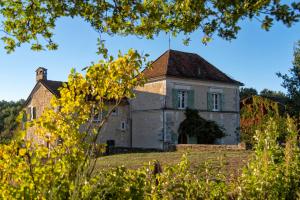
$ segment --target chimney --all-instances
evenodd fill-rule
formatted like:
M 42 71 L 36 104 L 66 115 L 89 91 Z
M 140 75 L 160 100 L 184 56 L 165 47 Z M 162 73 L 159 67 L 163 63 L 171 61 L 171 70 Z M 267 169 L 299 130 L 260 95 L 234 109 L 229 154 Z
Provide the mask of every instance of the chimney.
M 36 80 L 37 82 L 41 80 L 47 80 L 47 69 L 42 67 L 40 67 L 36 69 Z

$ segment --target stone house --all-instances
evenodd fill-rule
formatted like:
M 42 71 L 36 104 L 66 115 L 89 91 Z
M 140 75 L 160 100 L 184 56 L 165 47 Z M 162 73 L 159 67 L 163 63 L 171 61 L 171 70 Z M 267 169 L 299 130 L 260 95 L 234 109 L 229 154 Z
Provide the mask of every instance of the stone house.
M 166 149 L 170 145 L 180 143 L 188 143 L 193 144 L 197 143 L 197 138 L 186 136 L 179 136 L 177 131 L 180 124 L 185 119 L 184 112 L 187 107 L 199 110 L 200 116 L 206 119 L 215 121 L 225 129 L 226 136 L 215 142 L 222 144 L 237 144 L 239 141 L 239 135 L 238 131 L 240 119 L 239 96 L 239 88 L 243 84 L 231 78 L 201 57 L 197 54 L 182 52 L 173 50 L 169 50 L 164 53 L 152 63 L 151 67 L 144 69 L 142 72 L 147 79 L 147 83 L 142 87 L 135 88 L 136 97 L 127 101 L 122 103 L 114 112 L 105 126 L 100 137 L 100 142 L 114 141 L 116 146 L 124 147 Z M 53 95 L 59 96 L 58 88 L 62 86 L 62 82 L 47 80 L 47 70 L 44 68 L 37 68 L 36 73 L 37 83 L 25 103 L 26 108 L 32 119 L 40 116 L 44 109 L 50 104 L 50 100 Z

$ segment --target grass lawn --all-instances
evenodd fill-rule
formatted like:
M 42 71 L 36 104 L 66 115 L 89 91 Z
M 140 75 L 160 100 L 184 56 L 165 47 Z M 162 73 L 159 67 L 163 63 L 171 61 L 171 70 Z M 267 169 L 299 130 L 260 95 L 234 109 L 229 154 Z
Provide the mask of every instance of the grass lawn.
M 184 152 L 154 152 L 150 153 L 132 153 L 113 155 L 100 157 L 97 163 L 97 169 L 105 169 L 114 168 L 120 166 L 124 166 L 131 169 L 136 169 L 145 165 L 152 161 L 157 160 L 163 165 L 161 166 L 170 165 L 174 165 L 180 162 L 182 156 Z M 245 165 L 252 151 L 247 151 L 239 150 L 241 151 L 225 150 L 220 151 L 194 151 L 188 152 L 188 158 L 191 164 L 191 169 L 196 169 L 205 163 L 205 161 L 211 162 L 211 163 L 216 165 L 220 162 L 220 158 L 222 158 L 226 169 L 228 169 L 228 172 L 238 172 L 241 167 Z

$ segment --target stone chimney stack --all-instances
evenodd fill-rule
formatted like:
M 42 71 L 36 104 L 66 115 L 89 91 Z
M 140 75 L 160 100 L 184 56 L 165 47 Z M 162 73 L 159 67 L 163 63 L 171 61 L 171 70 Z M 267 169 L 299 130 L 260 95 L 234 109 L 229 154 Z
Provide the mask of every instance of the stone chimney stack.
M 37 82 L 41 80 L 47 80 L 47 69 L 42 67 L 40 67 L 36 69 L 36 80 Z

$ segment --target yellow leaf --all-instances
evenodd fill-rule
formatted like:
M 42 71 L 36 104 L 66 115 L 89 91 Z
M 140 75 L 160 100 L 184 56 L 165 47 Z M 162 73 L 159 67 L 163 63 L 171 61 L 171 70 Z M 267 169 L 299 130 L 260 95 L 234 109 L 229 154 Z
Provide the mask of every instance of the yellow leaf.
M 19 154 L 20 156 L 24 156 L 26 153 L 26 149 L 23 148 L 19 150 Z

